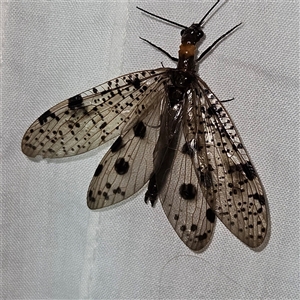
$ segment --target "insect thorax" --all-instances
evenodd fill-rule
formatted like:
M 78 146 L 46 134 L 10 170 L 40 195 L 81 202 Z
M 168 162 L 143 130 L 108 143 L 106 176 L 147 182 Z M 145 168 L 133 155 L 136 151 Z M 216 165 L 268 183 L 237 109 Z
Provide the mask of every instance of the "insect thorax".
M 190 87 L 191 83 L 195 80 L 195 75 L 194 75 L 189 72 L 182 71 L 175 69 L 171 70 L 170 71 L 171 85 L 166 86 L 170 105 L 172 108 L 176 105 L 182 102 L 185 94 Z

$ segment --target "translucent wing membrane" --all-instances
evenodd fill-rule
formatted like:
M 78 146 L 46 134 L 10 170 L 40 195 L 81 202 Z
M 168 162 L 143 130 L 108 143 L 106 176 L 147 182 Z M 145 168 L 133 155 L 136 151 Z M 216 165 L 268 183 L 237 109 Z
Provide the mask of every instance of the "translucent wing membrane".
M 162 115 L 167 119 L 164 123 L 170 126 L 161 128 L 173 128 L 173 132 L 167 135 L 172 139 L 164 139 L 165 143 L 157 144 L 157 153 L 154 158 L 156 163 L 156 167 L 155 171 L 157 180 L 158 192 L 164 210 L 170 222 L 178 235 L 187 246 L 194 251 L 198 251 L 204 248 L 209 242 L 212 236 L 216 219 L 213 211 L 208 204 L 202 191 L 195 167 L 191 158 L 196 154 L 195 149 L 188 144 L 184 135 L 185 121 L 183 120 L 187 105 L 183 106 L 183 114 L 174 122 L 174 117 L 166 112 Z
M 23 153 L 30 157 L 34 157 L 38 155 L 45 157 L 63 157 L 75 155 L 83 153 L 93 149 L 113 138 L 121 134 L 123 128 L 133 126 L 137 121 L 149 108 L 153 103 L 152 99 L 156 99 L 157 95 L 161 93 L 162 86 L 161 81 L 165 78 L 166 69 L 161 69 L 137 72 L 121 76 L 66 100 L 53 107 L 40 116 L 29 128 L 23 137 L 22 146 Z
M 103 158 L 97 168 L 88 190 L 87 201 L 89 208 L 93 209 L 97 209 L 111 205 L 121 201 L 127 198 L 142 188 L 148 180 L 153 169 L 153 152 L 158 138 L 160 127 L 160 101 L 165 101 L 165 96 L 164 89 L 160 89 L 160 93 L 158 93 L 156 99 L 152 99 L 153 101 L 152 110 L 139 119 L 133 127 L 117 139 Z
M 181 239 L 190 249 L 198 251 L 206 247 L 212 238 L 217 216 L 234 235 L 251 248 L 259 247 L 266 237 L 268 228 L 268 212 L 267 199 L 260 180 L 251 162 L 231 119 L 222 104 L 203 81 L 196 75 L 195 68 L 196 63 L 241 24 L 234 27 L 221 36 L 196 58 L 196 45 L 204 36 L 201 25 L 219 1 L 217 1 L 200 22 L 187 27 L 143 10 L 152 16 L 182 27 L 178 60 L 148 40 L 142 39 L 178 63 L 177 68 L 163 68 L 132 73 L 121 76 L 61 102 L 44 113 L 29 128 L 22 139 L 22 152 L 30 157 L 41 156 L 50 158 L 77 155 L 93 149 L 113 138 L 117 138 L 96 169 L 87 193 L 88 208 L 97 209 L 109 206 L 128 198 L 139 190 L 148 182 L 148 189 L 145 195 L 145 201 L 154 204 L 158 197 L 171 224 Z
M 198 154 L 191 157 L 194 165 L 203 194 L 211 208 L 217 216 L 235 236 L 252 248 L 258 247 L 264 240 L 267 230 L 268 218 L 266 200 L 262 185 L 233 124 L 228 114 L 222 104 L 210 90 L 206 84 L 198 77 L 198 81 L 191 93 L 193 95 L 191 107 L 186 110 L 191 112 L 184 114 L 186 119 L 185 134 L 187 144 Z
M 157 187 L 157 192 L 161 201 L 167 217 L 177 233 L 187 246 L 196 251 L 200 250 L 208 244 L 211 238 L 215 223 L 215 215 L 219 218 L 232 233 L 251 248 L 258 247 L 263 241 L 266 235 L 268 219 L 266 201 L 262 186 L 229 116 L 221 103 L 199 77 L 198 77 L 186 94 L 184 101 L 173 110 L 166 102 L 162 113 L 162 122 L 160 134 L 154 153 L 154 171 Z

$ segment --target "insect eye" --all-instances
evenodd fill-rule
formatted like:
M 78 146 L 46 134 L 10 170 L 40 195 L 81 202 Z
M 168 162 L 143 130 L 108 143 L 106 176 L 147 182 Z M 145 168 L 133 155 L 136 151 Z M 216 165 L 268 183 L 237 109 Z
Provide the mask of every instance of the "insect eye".
M 185 31 L 185 29 L 182 29 L 180 33 L 181 37 L 184 33 Z
M 197 35 L 199 39 L 204 35 L 203 31 L 201 31 L 203 30 L 199 31 Z

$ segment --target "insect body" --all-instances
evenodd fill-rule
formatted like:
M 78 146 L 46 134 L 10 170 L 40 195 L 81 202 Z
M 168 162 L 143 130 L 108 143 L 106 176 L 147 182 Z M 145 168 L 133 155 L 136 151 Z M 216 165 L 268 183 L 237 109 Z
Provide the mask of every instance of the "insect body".
M 196 45 L 204 35 L 200 25 L 218 1 L 199 23 L 187 27 L 174 23 L 183 27 L 178 60 L 168 54 L 171 59 L 178 61 L 177 68 L 162 68 L 127 74 L 93 88 L 58 104 L 47 111 L 31 125 L 25 134 L 22 143 L 22 151 L 29 157 L 41 156 L 53 158 L 76 155 L 93 149 L 113 138 L 118 137 L 99 164 L 88 189 L 87 202 L 89 208 L 97 209 L 117 203 L 131 196 L 139 190 L 148 182 L 148 187 L 145 197 L 146 202 L 150 201 L 152 205 L 159 199 L 171 224 L 184 243 L 193 250 L 200 250 L 208 244 L 212 236 L 217 216 L 233 234 L 250 247 L 255 248 L 261 245 L 266 235 L 268 227 L 268 216 L 266 198 L 262 185 L 233 124 L 223 105 L 195 72 L 195 65 L 217 42 L 235 29 L 238 25 L 223 35 L 196 59 L 195 57 Z M 165 51 L 146 40 L 150 44 L 165 53 Z

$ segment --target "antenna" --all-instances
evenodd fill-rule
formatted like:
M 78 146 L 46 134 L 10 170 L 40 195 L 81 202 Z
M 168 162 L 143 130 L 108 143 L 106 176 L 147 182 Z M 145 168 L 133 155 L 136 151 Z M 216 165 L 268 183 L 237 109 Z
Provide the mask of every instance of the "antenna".
M 214 48 L 214 47 L 217 43 L 228 35 L 238 27 L 242 25 L 242 22 L 238 24 L 229 30 L 224 34 L 221 36 L 210 45 L 196 60 L 196 62 L 199 62 L 210 50 Z
M 215 7 L 216 7 L 220 0 L 217 0 L 217 1 L 210 9 L 201 20 L 198 25 L 201 26 L 205 19 Z
M 157 18 L 161 20 L 163 20 L 171 24 L 181 27 L 185 29 L 188 28 L 188 27 L 175 22 L 159 16 L 155 14 L 149 12 L 137 6 L 136 7 L 136 8 L 148 14 Z

